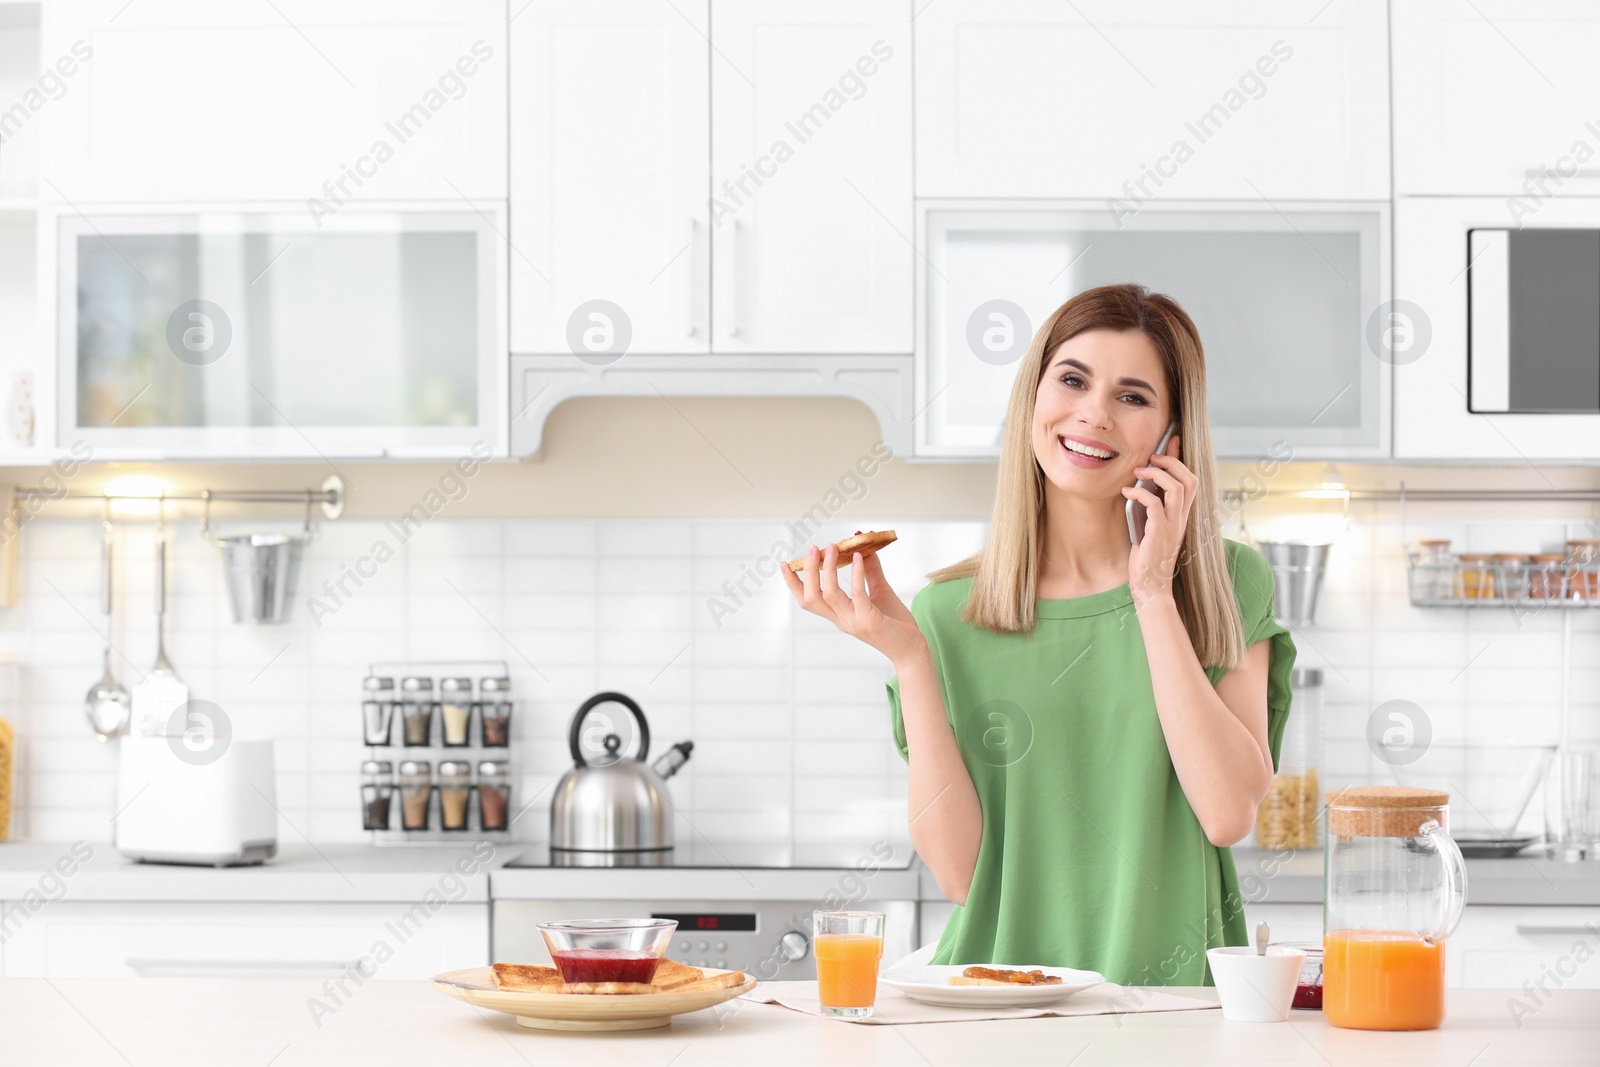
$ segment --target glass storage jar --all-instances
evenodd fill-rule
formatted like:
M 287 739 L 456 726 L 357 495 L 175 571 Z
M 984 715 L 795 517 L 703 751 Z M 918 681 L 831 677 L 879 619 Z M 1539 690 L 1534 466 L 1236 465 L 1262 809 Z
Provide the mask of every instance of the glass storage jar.
M 439 763 L 439 787 L 441 822 L 442 829 L 449 831 L 459 831 L 467 829 L 471 782 L 471 763 L 466 761 L 449 760 Z
M 442 743 L 448 747 L 463 747 L 469 744 L 472 702 L 472 682 L 470 678 L 458 677 L 447 677 L 440 680 L 440 698 L 439 702 Z
M 1589 600 L 1600 599 L 1600 561 L 1600 540 L 1567 540 L 1567 559 L 1571 565 L 1567 573 L 1567 598 Z
M 1402 786 L 1371 786 L 1329 791 L 1325 859 L 1323 1011 L 1329 1025 L 1370 1030 L 1419 1030 L 1437 1028 L 1445 1016 L 1445 942 L 1457 925 L 1465 903 L 1466 871 L 1459 849 L 1448 833 L 1448 793 Z
M 369 831 L 390 829 L 392 802 L 395 785 L 392 762 L 369 760 L 361 763 L 361 793 L 363 805 L 363 829 Z
M 431 783 L 431 764 L 427 761 L 408 761 L 399 763 L 399 788 L 401 799 L 401 828 L 405 830 L 425 830 L 429 828 L 430 819 Z
M 392 677 L 368 676 L 363 679 L 363 694 L 362 714 L 364 743 L 369 746 L 389 746 L 392 742 L 392 729 L 396 706 L 394 697 L 395 683 Z
M 1315 848 L 1319 846 L 1318 818 L 1322 803 L 1318 772 L 1324 699 L 1322 671 L 1315 668 L 1295 668 L 1291 675 L 1291 708 L 1281 740 L 1278 767 L 1268 794 L 1258 807 L 1254 839 L 1258 848 L 1270 850 Z
M 1485 554 L 1462 554 L 1457 557 L 1459 565 L 1459 590 L 1462 599 L 1489 599 L 1496 596 L 1492 561 L 1492 556 Z
M 479 762 L 477 784 L 480 827 L 483 831 L 499 831 L 508 829 L 510 792 L 509 763 L 501 759 Z
M 1521 553 L 1496 553 L 1492 556 L 1498 595 L 1503 600 L 1521 600 L 1526 598 L 1528 590 L 1529 568 L 1529 556 Z
M 1456 599 L 1459 595 L 1456 585 L 1455 562 L 1449 551 L 1451 543 L 1449 539 L 1424 539 L 1419 541 L 1418 572 L 1416 593 L 1421 600 Z
M 479 681 L 479 719 L 483 747 L 507 747 L 509 743 L 510 726 L 512 710 L 511 691 L 511 679 L 507 677 L 484 677 Z
M 1547 602 L 1563 599 L 1565 595 L 1565 555 L 1561 553 L 1543 553 L 1531 555 L 1529 566 L 1529 598 Z
M 411 676 L 403 678 L 401 684 L 402 700 L 403 733 L 404 745 L 413 747 L 429 745 L 432 731 L 432 723 L 436 707 L 432 678 Z

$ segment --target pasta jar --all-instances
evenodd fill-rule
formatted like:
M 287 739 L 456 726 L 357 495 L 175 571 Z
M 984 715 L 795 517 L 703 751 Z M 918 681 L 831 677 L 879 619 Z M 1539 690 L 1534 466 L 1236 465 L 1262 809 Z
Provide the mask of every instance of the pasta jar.
M 469 744 L 472 703 L 472 682 L 470 678 L 458 677 L 447 677 L 440 680 L 440 698 L 439 702 L 442 743 L 448 747 L 463 747 Z
M 402 697 L 403 739 L 406 746 L 429 746 L 433 719 L 436 706 L 433 696 L 434 686 L 431 677 L 404 677 L 401 682 Z
M 1424 1030 L 1439 1027 L 1445 1015 L 1445 942 L 1458 924 L 1466 899 L 1466 869 L 1459 849 L 1448 833 L 1448 793 L 1403 786 L 1374 786 L 1328 791 L 1328 831 L 1326 836 L 1322 1005 L 1326 1021 L 1333 1026 L 1369 1030 Z
M 1254 839 L 1258 848 L 1272 850 L 1314 848 L 1319 846 L 1318 817 L 1321 805 L 1318 771 L 1321 742 L 1320 730 L 1324 700 L 1322 672 L 1315 668 L 1294 668 L 1291 677 L 1291 709 L 1281 742 L 1278 768 L 1266 797 L 1258 807 Z

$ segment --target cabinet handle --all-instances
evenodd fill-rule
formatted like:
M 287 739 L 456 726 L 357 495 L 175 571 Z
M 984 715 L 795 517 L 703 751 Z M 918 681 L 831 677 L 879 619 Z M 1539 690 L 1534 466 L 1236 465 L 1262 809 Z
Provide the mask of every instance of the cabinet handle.
M 1519 935 L 1580 935 L 1589 934 L 1594 932 L 1593 928 L 1578 923 L 1554 924 L 1522 923 L 1518 922 L 1514 928 Z
M 697 219 L 691 215 L 688 219 L 688 239 L 689 243 L 685 307 L 686 311 L 686 335 L 691 338 L 696 337 L 697 329 L 695 300 Z
M 741 224 L 736 217 L 732 222 L 732 230 L 729 245 L 730 249 L 729 266 L 729 299 L 728 328 L 727 333 L 730 338 L 739 336 L 738 314 L 740 289 L 739 254 Z
M 125 960 L 126 966 L 143 977 L 153 976 L 147 972 L 182 972 L 209 974 L 222 970 L 305 971 L 333 974 L 343 974 L 355 967 L 358 961 L 302 960 L 245 960 L 130 957 Z

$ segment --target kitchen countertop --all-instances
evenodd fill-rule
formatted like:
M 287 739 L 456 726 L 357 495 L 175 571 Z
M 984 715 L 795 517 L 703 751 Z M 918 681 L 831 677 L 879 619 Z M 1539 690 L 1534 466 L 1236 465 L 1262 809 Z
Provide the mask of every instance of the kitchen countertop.
M 475 853 L 476 841 L 436 846 L 380 848 L 361 844 L 281 844 L 277 857 L 263 865 L 220 868 L 135 863 L 121 856 L 109 843 L 6 842 L 0 845 L 0 900 L 21 900 L 32 890 L 51 900 L 65 896 L 78 901 L 336 902 L 415 902 L 430 890 L 441 890 L 440 880 L 451 874 L 466 884 L 464 893 L 453 880 L 444 887 L 451 901 L 483 903 L 489 899 L 488 869 L 513 855 L 520 847 L 502 845 Z
M 496 842 L 486 857 L 473 843 L 381 848 L 363 844 L 282 844 L 278 857 L 263 866 L 220 869 L 131 863 L 105 842 L 76 844 L 80 854 L 93 850 L 86 863 L 75 863 L 72 844 L 56 842 L 0 842 L 0 900 L 20 900 L 31 890 L 54 899 L 62 892 L 40 882 L 64 858 L 75 869 L 64 880 L 72 899 L 107 901 L 165 900 L 315 902 L 411 902 L 466 864 L 466 894 L 448 896 L 466 902 L 485 902 L 492 898 L 551 899 L 633 899 L 650 898 L 791 900 L 824 898 L 832 891 L 848 898 L 944 900 L 933 878 L 919 862 L 900 870 L 891 863 L 876 864 L 869 849 L 853 862 L 814 868 L 766 868 L 745 864 L 730 868 L 607 869 L 563 868 L 505 869 L 504 864 L 536 846 L 525 842 Z M 1600 862 L 1570 863 L 1525 855 L 1515 859 L 1468 859 L 1468 904 L 1600 906 Z M 1322 898 L 1322 851 L 1288 854 L 1235 847 L 1234 856 L 1245 900 L 1252 903 L 1320 903 Z
M 872 1064 L 929 1067 L 1035 1063 L 1089 1065 L 1105 1063 L 1264 1064 L 1327 1067 L 1439 1064 L 1457 1065 L 1592 1064 L 1600 1025 L 1600 991 L 1563 990 L 1518 1026 L 1506 1007 L 1511 990 L 1450 990 L 1449 1017 L 1439 1030 L 1407 1033 L 1349 1031 L 1328 1027 L 1319 1012 L 1295 1012 L 1289 1024 L 1230 1024 L 1215 1010 L 894 1026 L 867 1026 L 820 1019 L 772 1005 L 738 1001 L 726 1008 L 678 1017 L 669 1028 L 619 1033 L 564 1034 L 523 1029 L 508 1016 L 476 1009 L 435 992 L 424 982 L 372 981 L 350 991 L 332 1012 L 314 1019 L 307 1005 L 328 996 L 321 983 L 307 980 L 0 979 L 0 1025 L 8 1063 L 90 1065 L 296 1065 L 381 1063 L 388 1067 L 461 1063 L 518 1067 L 541 1063 L 699 1067 L 709 1064 Z M 1169 992 L 1215 1000 L 1210 988 L 1162 987 Z

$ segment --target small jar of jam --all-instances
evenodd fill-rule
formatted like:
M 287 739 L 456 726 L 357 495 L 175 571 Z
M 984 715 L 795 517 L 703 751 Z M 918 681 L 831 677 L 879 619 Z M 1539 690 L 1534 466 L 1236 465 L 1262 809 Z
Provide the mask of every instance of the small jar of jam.
M 1323 946 L 1321 942 L 1288 942 L 1283 947 L 1299 949 L 1305 951 L 1305 958 L 1297 984 L 1291 1007 L 1297 1009 L 1322 1011 Z

